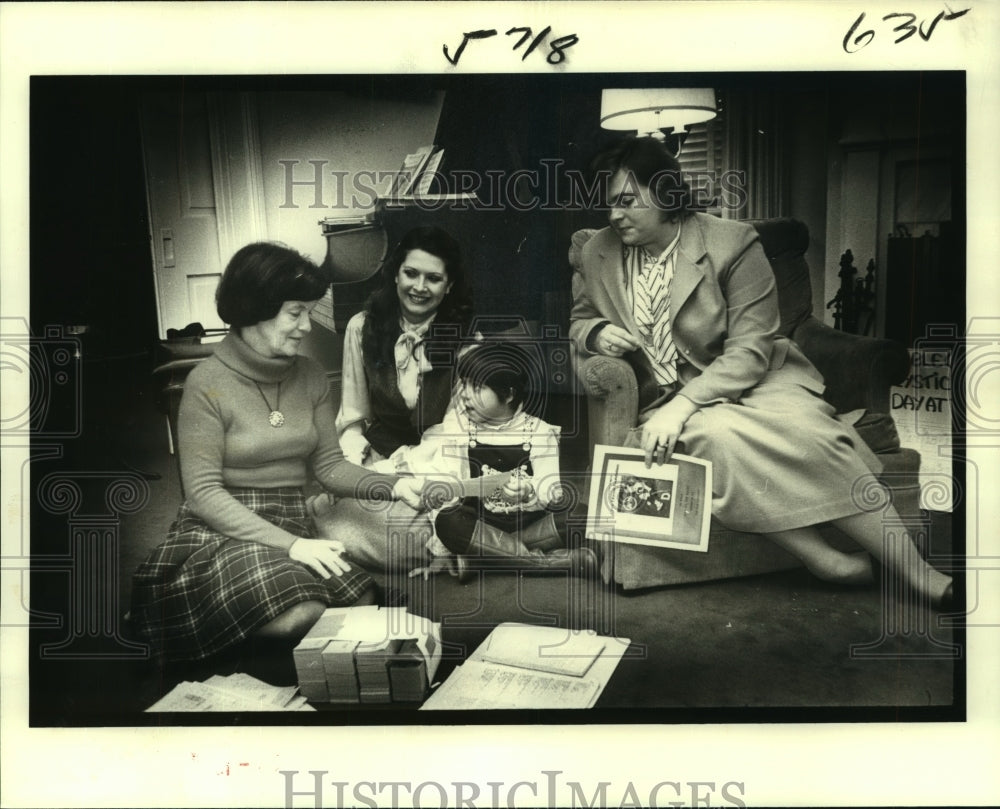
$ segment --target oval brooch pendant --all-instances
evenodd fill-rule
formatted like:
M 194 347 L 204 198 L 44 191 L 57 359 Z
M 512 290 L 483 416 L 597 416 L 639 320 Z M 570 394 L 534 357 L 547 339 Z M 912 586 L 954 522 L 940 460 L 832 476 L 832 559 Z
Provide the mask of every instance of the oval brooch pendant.
M 279 428 L 283 426 L 285 422 L 285 417 L 279 410 L 275 410 L 270 412 L 268 419 L 271 426 L 275 428 Z

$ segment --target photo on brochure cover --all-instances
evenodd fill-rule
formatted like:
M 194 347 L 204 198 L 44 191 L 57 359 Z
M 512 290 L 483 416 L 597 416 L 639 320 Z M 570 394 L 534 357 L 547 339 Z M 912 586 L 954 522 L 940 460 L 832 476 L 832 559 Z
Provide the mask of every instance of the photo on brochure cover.
M 675 452 L 668 462 L 646 465 L 643 451 L 600 445 L 596 445 L 593 468 L 595 472 L 588 511 L 588 537 L 605 541 L 641 544 L 657 547 L 707 552 L 710 532 L 712 484 L 710 463 Z
M 29 718 L 33 727 L 233 724 L 246 712 L 269 724 L 537 723 L 540 708 L 568 723 L 957 720 L 965 716 L 963 465 L 951 450 L 966 402 L 950 393 L 965 373 L 966 91 L 963 71 L 632 73 L 548 72 L 525 74 L 173 76 L 33 76 L 30 81 L 30 318 L 4 324 L 7 352 L 32 378 L 31 411 L 21 431 L 32 447 L 20 482 L 32 516 L 23 539 L 30 566 Z M 494 659 L 500 646 L 524 657 Z

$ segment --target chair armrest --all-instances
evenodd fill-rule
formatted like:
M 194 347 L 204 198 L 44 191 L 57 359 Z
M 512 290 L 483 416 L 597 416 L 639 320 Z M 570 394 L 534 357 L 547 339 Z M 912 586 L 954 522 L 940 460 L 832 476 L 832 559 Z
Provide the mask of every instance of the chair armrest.
M 862 408 L 877 413 L 890 413 L 890 387 L 903 381 L 909 371 L 910 363 L 909 353 L 903 345 L 893 340 L 856 335 L 835 330 L 810 315 L 794 332 L 793 338 L 824 378 L 827 388 L 825 397 L 840 413 Z
M 155 367 L 152 373 L 156 379 L 164 376 L 171 377 L 180 375 L 184 376 L 205 359 L 208 355 L 172 360 Z
M 904 346 L 895 341 L 840 332 L 810 316 L 796 330 L 793 337 L 808 358 L 822 374 L 827 385 L 826 398 L 840 413 L 863 408 L 874 413 L 890 413 L 890 387 L 904 380 L 910 368 L 910 357 Z M 621 446 L 629 429 L 636 425 L 638 410 L 638 387 L 635 374 L 626 360 L 597 355 L 578 359 L 577 374 L 588 400 L 590 442 Z
M 623 444 L 628 430 L 635 426 L 638 414 L 638 387 L 634 371 L 626 360 L 598 355 L 579 359 L 577 366 L 577 375 L 587 396 L 589 432 L 591 444 L 606 444 L 619 446 Z

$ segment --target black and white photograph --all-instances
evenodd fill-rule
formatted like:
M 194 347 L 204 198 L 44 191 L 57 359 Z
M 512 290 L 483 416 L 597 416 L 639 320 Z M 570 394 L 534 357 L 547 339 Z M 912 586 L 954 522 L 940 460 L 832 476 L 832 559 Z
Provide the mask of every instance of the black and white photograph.
M 704 553 L 709 550 L 708 543 L 711 529 L 712 467 L 709 461 L 675 452 L 665 462 L 647 463 L 643 450 L 595 444 L 587 512 L 587 537 L 613 543 L 631 543 Z
M 996 697 L 982 695 L 997 656 L 996 556 L 987 492 L 995 479 L 997 296 L 987 259 L 997 157 L 983 141 L 999 97 L 984 64 L 995 39 L 997 8 L 920 2 L 902 6 L 726 3 L 444 3 L 242 4 L 87 4 L 95 19 L 60 4 L 0 8 L 5 78 L 3 232 L 3 758 L 5 805 L 811 805 L 995 803 Z M 132 774 L 108 775 L 76 804 L 74 784 L 118 754 Z M 777 33 L 735 40 L 753 6 Z M 48 783 L 34 750 L 62 751 L 51 765 L 65 783 Z M 883 760 L 888 739 L 910 752 L 910 767 Z M 833 766 L 845 781 L 823 792 L 812 781 Z

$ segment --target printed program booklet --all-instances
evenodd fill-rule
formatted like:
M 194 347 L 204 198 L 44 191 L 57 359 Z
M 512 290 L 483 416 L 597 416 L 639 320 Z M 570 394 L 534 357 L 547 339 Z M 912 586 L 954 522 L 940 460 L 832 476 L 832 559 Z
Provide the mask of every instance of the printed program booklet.
M 646 466 L 643 450 L 603 445 L 595 445 L 586 535 L 590 539 L 702 552 L 707 552 L 711 514 L 712 471 L 710 462 L 675 452 L 667 463 Z
M 586 709 L 594 706 L 630 644 L 630 639 L 598 635 L 595 631 L 505 622 L 498 625 L 478 648 L 440 684 L 420 710 Z

